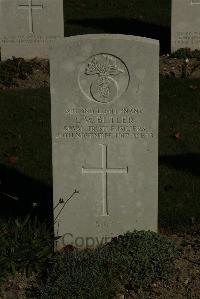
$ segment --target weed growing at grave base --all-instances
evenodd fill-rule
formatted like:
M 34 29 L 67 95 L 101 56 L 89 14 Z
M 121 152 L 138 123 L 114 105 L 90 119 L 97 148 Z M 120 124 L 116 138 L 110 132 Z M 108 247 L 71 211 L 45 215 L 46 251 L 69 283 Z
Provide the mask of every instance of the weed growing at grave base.
M 171 55 L 172 58 L 184 59 L 189 58 L 198 58 L 196 59 L 200 60 L 200 50 L 192 50 L 189 48 L 181 48 L 179 49 L 173 53 Z
M 180 253 L 173 242 L 164 237 L 160 236 L 155 233 L 142 231 L 139 232 L 135 231 L 126 233 L 125 235 L 114 238 L 110 243 L 100 246 L 94 250 L 74 251 L 59 255 L 55 258 L 53 267 L 49 269 L 47 281 L 45 285 L 39 290 L 40 298 L 44 299 L 51 298 L 69 299 L 82 298 L 100 298 L 98 299 L 112 298 L 118 293 L 133 289 L 136 293 L 140 288 L 146 289 L 156 280 L 167 282 L 173 271 L 175 259 L 179 256 Z
M 17 58 L 13 57 L 13 59 L 9 59 L 6 61 L 0 62 L 0 84 L 2 84 L 6 86 L 12 86 L 13 82 L 17 79 L 21 79 L 23 80 L 27 78 L 32 72 L 32 68 L 33 66 L 31 62 L 27 62 L 22 58 Z
M 10 219 L 7 223 L 2 221 L 0 223 L 0 284 L 4 281 L 9 274 L 15 275 L 18 272 L 24 273 L 28 276 L 34 272 L 40 273 L 46 266 L 48 259 L 52 256 L 53 252 L 53 232 L 48 228 L 46 224 L 39 222 L 36 217 L 34 220 L 30 220 L 29 214 L 25 219 Z

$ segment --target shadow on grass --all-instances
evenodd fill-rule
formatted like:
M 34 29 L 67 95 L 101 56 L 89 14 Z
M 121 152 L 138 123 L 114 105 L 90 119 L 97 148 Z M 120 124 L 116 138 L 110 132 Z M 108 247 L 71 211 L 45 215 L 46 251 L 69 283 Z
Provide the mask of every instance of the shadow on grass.
M 195 154 L 187 153 L 189 154 L 185 154 L 166 156 L 160 156 L 159 159 L 159 163 L 173 168 L 177 170 L 179 170 L 190 173 L 193 175 L 198 176 L 200 176 L 200 154 Z
M 0 165 L 0 204 L 1 202 L 0 217 L 6 219 L 13 217 L 23 217 L 30 213 L 34 216 L 37 215 L 40 220 L 45 220 L 48 224 L 52 223 L 53 209 L 53 200 L 52 188 L 41 183 L 18 172 L 17 170 L 11 169 L 3 165 Z
M 156 39 L 160 41 L 160 47 L 161 53 L 169 53 L 170 49 L 170 28 L 168 27 L 160 26 L 132 19 L 114 18 L 101 18 L 97 19 L 71 20 L 69 18 L 65 24 L 65 34 L 67 37 L 67 30 L 68 26 L 72 25 L 76 25 L 85 28 L 85 30 L 81 30 L 83 34 L 90 33 L 90 28 L 98 30 L 98 33 L 104 33 L 123 34 L 139 36 L 151 38 Z M 94 31 L 91 32 L 94 33 Z
M 192 225 L 193 226 L 200 225 L 200 203 L 199 199 L 200 185 L 200 154 L 192 153 L 183 154 L 160 156 L 159 161 L 159 228 L 166 228 L 174 230 L 183 231 Z

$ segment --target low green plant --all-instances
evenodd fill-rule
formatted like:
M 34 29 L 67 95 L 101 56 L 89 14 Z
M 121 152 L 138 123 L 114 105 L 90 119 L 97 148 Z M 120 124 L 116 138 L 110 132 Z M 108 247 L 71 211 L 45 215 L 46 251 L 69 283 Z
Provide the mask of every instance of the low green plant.
M 165 237 L 150 231 L 135 231 L 133 232 L 129 232 L 122 236 L 115 238 L 108 244 L 98 249 L 101 256 L 108 260 L 114 272 L 120 274 L 120 280 L 122 284 L 136 291 L 141 288 L 148 288 L 156 279 L 162 280 L 167 282 L 174 269 L 174 262 L 180 253 L 174 242 Z
M 63 299 L 92 298 L 104 299 L 113 298 L 118 290 L 123 289 L 119 281 L 113 275 L 112 269 L 109 269 L 105 260 L 98 256 L 94 250 L 88 250 L 76 251 L 59 254 L 55 257 L 53 266 L 49 270 L 46 284 L 39 290 L 39 297 L 42 298 Z
M 58 254 L 51 268 L 49 269 L 46 283 L 39 291 L 39 297 L 45 299 L 50 298 L 55 299 L 96 298 L 102 299 L 113 298 L 116 294 L 129 289 L 137 291 L 141 288 L 145 289 L 149 287 L 151 283 L 158 279 L 162 281 L 167 281 L 172 273 L 175 259 L 179 256 L 179 252 L 174 243 L 166 238 L 152 232 L 136 231 L 131 233 L 129 232 L 122 236 L 115 238 L 109 243 L 96 248 L 95 250 L 74 251 L 63 254 Z
M 171 57 L 180 59 L 195 58 L 200 59 L 200 50 L 196 49 L 197 50 L 192 50 L 189 48 L 181 48 L 179 49 L 173 53 L 172 52 Z
M 11 219 L 6 223 L 2 221 L 0 223 L 0 280 L 2 281 L 9 274 L 15 275 L 16 272 L 26 272 L 27 277 L 34 272 L 39 273 L 45 269 L 47 262 L 53 253 L 53 233 L 51 229 L 49 229 L 45 223 L 42 223 L 36 218 L 32 220 L 30 218 L 30 214 L 24 219 Z

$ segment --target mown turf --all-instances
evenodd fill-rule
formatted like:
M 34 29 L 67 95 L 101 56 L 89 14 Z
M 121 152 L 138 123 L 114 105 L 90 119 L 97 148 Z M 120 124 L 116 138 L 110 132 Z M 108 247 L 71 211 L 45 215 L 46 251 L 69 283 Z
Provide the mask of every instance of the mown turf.
M 200 80 L 185 80 L 167 79 L 161 78 L 160 91 L 160 122 L 159 145 L 159 227 L 176 227 L 180 225 L 184 226 L 193 223 L 200 222 L 200 202 L 199 198 L 200 190 L 200 120 L 199 116 L 200 106 Z M 6 183 L 4 177 L 0 177 L 7 192 L 14 194 L 18 192 L 23 197 L 30 197 L 32 202 L 34 199 L 34 190 L 38 189 L 36 201 L 46 199 L 48 205 L 51 205 L 51 198 L 47 201 L 51 193 L 52 181 L 51 154 L 50 104 L 50 96 L 48 88 L 39 90 L 1 91 L 0 94 L 0 133 L 1 137 L 0 150 L 0 158 L 1 170 L 5 168 L 9 168 L 9 174 Z M 12 173 L 13 170 L 17 171 L 17 175 Z M 41 188 L 41 184 L 49 188 Z M 29 180 L 25 180 L 28 176 Z
M 101 19 L 118 17 L 116 18 L 137 19 L 147 23 L 153 23 L 159 25 L 166 26 L 170 26 L 171 0 L 122 0 L 102 0 L 98 1 L 90 0 L 64 0 L 64 11 L 66 26 L 68 21 L 72 20 L 93 19 L 101 18 Z
M 0 164 L 11 166 L 9 165 L 15 166 L 18 171 L 32 178 L 50 185 L 51 179 L 51 139 L 50 116 L 50 97 L 48 89 L 38 89 L 40 90 L 6 91 L 0 93 L 0 124 L 1 122 L 0 131 L 1 140 L 0 147 Z M 16 164 L 12 161 L 12 156 L 17 158 Z
M 186 225 L 198 222 L 200 221 L 200 144 L 200 120 L 199 116 L 200 104 L 200 80 L 188 80 L 162 79 L 160 87 L 160 123 L 159 146 L 159 220 L 160 226 L 168 226 Z
M 43 218 L 51 218 L 52 212 L 52 173 L 51 150 L 51 135 L 50 112 L 50 98 L 49 89 L 37 89 L 39 90 L 3 91 L 0 92 L 0 134 L 1 138 L 0 147 L 0 198 L 1 204 L 0 217 L 9 216 L 24 215 L 30 212 L 34 203 L 39 205 L 34 209 Z M 14 200 L 16 196 L 18 200 Z
M 70 36 L 84 34 L 104 33 L 123 34 L 141 36 L 160 40 L 161 53 L 169 53 L 170 49 L 170 34 L 171 12 L 171 0 L 102 0 L 98 1 L 92 0 L 64 0 L 64 7 L 65 31 L 65 36 Z

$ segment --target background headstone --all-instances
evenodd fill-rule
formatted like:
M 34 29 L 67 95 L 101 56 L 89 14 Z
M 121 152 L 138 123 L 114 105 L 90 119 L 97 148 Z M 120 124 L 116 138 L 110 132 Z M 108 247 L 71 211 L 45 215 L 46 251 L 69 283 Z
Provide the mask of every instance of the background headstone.
M 132 36 L 116 35 L 88 35 L 84 36 L 70 37 L 58 42 L 50 54 L 51 84 L 52 133 L 53 155 L 53 180 L 55 215 L 56 221 L 54 234 L 62 236 L 59 247 L 69 243 L 77 247 L 97 245 L 129 230 L 157 230 L 158 204 L 158 101 L 159 63 L 159 43 L 154 40 Z M 62 204 L 58 205 L 59 199 L 66 200 L 76 188 L 79 192 L 69 200 L 59 215 Z
M 172 26 L 171 31 L 172 35 L 171 40 L 171 47 L 172 53 L 178 49 L 183 48 L 190 48 L 191 50 L 200 49 L 200 0 L 172 0 Z
M 64 32 L 63 5 L 63 0 L 0 0 L 0 33 L 1 59 L 3 60 L 14 57 L 32 58 L 36 57 L 41 58 L 48 58 L 48 49 L 57 38 L 64 38 Z

